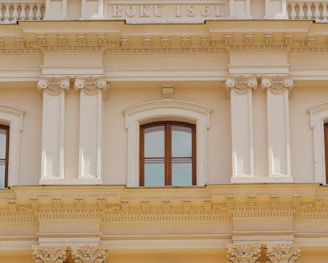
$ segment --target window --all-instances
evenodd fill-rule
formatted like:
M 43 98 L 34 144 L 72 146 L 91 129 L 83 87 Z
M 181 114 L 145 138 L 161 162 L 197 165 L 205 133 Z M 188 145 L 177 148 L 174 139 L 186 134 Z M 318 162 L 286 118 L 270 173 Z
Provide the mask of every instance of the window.
M 0 188 L 7 187 L 8 185 L 8 172 L 9 154 L 9 126 L 4 125 L 0 125 Z
M 325 154 L 325 172 L 326 184 L 328 181 L 328 123 L 325 123 L 324 126 L 324 138 Z
M 145 124 L 140 127 L 140 186 L 162 186 L 166 185 L 179 186 L 188 186 L 196 184 L 196 138 L 195 125 L 187 123 L 177 122 L 154 122 L 156 123 Z

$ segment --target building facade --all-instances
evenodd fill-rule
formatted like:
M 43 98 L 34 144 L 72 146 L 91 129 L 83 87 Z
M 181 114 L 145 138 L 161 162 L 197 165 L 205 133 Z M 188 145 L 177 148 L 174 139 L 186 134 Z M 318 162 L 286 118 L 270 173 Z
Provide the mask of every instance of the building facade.
M 274 0 L 134 1 L 130 0 L 54 0 L 0 1 L 0 262 L 25 263 L 71 263 L 75 262 L 152 263 L 216 262 L 325 263 L 328 255 L 328 164 L 328 11 L 328 1 Z

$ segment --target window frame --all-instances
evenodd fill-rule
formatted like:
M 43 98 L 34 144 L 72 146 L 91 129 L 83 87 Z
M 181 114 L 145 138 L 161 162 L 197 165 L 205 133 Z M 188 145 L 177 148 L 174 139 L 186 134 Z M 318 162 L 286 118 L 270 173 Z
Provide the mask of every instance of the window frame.
M 10 146 L 9 148 L 10 136 L 10 127 L 9 125 L 5 125 L 0 123 L 0 129 L 5 130 L 6 132 L 5 152 L 5 158 L 3 159 L 0 158 L 1 161 L 2 159 L 5 163 L 5 167 L 4 182 L 4 186 L 5 188 L 8 187 L 8 176 L 9 158 L 9 152 Z
M 189 186 L 196 185 L 196 125 L 190 123 L 175 121 L 155 121 L 157 122 L 152 122 L 144 124 L 140 126 L 140 135 L 139 146 L 140 150 L 139 154 L 140 158 L 139 167 L 140 168 L 139 173 L 139 180 L 140 186 L 144 186 L 144 165 L 145 161 L 144 150 L 144 133 L 145 129 L 149 128 L 154 127 L 164 126 L 164 151 L 165 153 L 163 158 L 164 162 L 164 186 L 172 186 L 172 164 L 173 158 L 182 158 L 180 157 L 172 157 L 172 126 L 184 127 L 191 128 L 191 133 L 192 139 L 191 137 L 192 154 L 191 158 L 192 166 L 192 184 Z
M 151 122 L 160 121 L 178 121 L 191 123 L 196 125 L 196 153 L 197 157 L 196 164 L 196 186 L 203 186 L 207 184 L 207 147 L 208 149 L 207 136 L 208 130 L 210 126 L 210 117 L 211 109 L 201 105 L 185 101 L 171 100 L 157 100 L 130 106 L 122 112 L 125 114 L 125 127 L 127 130 L 127 172 L 126 183 L 127 187 L 139 187 L 139 141 L 140 137 L 139 135 L 140 125 Z

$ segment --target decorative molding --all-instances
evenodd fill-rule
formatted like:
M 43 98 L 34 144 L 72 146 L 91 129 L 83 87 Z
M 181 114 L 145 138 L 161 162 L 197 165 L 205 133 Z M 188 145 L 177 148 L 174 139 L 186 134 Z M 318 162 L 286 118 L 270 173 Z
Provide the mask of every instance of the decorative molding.
M 261 244 L 249 244 L 251 245 L 243 244 L 239 245 L 233 244 L 227 244 L 227 248 L 226 248 L 228 260 L 230 260 L 227 262 L 236 263 L 256 263 L 257 261 L 261 256 Z
M 163 84 L 162 87 L 163 100 L 172 100 L 173 98 L 173 90 L 174 86 L 171 84 Z
M 299 244 L 268 244 L 267 247 L 267 256 L 271 263 L 299 263 L 300 261 L 300 256 L 301 248 Z
M 108 88 L 109 84 L 105 77 L 103 76 L 98 77 L 100 76 L 94 77 L 95 76 L 91 76 L 87 77 L 76 77 L 74 84 L 75 89 L 83 91 L 85 95 L 91 96 L 96 95 L 100 90 L 103 94 L 103 98 L 106 99 L 108 98 Z
M 263 77 L 261 81 L 261 85 L 263 89 L 268 89 L 270 90 L 272 94 L 278 95 L 283 93 L 287 90 L 288 92 L 291 91 L 294 85 L 294 83 L 293 79 L 289 76 L 281 76 L 277 75 L 279 76 L 267 77 Z
M 108 250 L 104 247 L 100 246 L 93 246 L 85 245 L 87 246 L 80 247 L 76 247 L 72 246 L 71 249 L 72 259 L 73 259 L 75 263 L 103 263 L 107 262 L 106 259 L 106 255 Z
M 102 237 L 102 240 L 107 241 L 118 241 L 129 240 L 133 241 L 142 240 L 221 240 L 219 239 L 228 240 L 226 239 L 231 240 L 231 235 L 229 234 L 203 234 L 199 235 L 107 235 Z
M 62 92 L 69 89 L 70 87 L 70 81 L 68 77 L 44 77 L 42 76 L 41 78 L 40 76 L 37 85 L 37 87 L 41 90 L 42 90 L 46 91 L 49 95 L 56 96 L 60 94 Z
M 225 82 L 225 86 L 227 90 L 232 90 L 236 92 L 237 94 L 241 95 L 246 94 L 252 89 L 256 89 L 258 84 L 257 80 L 255 76 L 238 76 L 236 77 L 232 76 L 228 76 Z
M 35 263 L 62 263 L 66 260 L 67 256 L 67 250 L 65 246 L 45 246 L 47 247 L 41 246 L 32 246 L 32 250 L 33 258 L 35 261 Z

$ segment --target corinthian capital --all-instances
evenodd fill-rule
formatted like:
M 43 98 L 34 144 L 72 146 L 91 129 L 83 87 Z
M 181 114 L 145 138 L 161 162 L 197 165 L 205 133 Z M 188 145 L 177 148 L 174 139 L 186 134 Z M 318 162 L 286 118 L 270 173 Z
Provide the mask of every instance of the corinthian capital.
M 287 90 L 288 91 L 289 91 L 293 88 L 294 84 L 294 83 L 293 79 L 289 76 L 276 76 L 272 77 L 263 77 L 261 83 L 262 88 L 269 89 L 272 93 L 273 94 L 281 94 Z
M 32 252 L 35 263 L 63 263 L 66 259 L 67 256 L 66 251 L 66 247 L 62 246 L 57 247 L 47 246 L 46 247 L 42 246 L 32 246 Z
M 80 78 L 76 78 L 75 83 L 74 82 L 75 89 L 83 91 L 85 94 L 91 96 L 96 94 L 100 91 L 103 92 L 104 98 L 108 97 L 107 96 L 108 85 L 108 81 L 103 77 L 96 77 L 90 76 L 85 78 L 81 77 Z
M 40 77 L 38 82 L 37 85 L 40 90 L 44 90 L 50 95 L 58 95 L 63 91 L 68 90 L 70 86 L 70 82 L 68 77 Z
M 108 250 L 101 246 L 93 246 L 85 245 L 87 246 L 79 247 L 72 247 L 71 250 L 72 257 L 75 263 L 105 263 L 106 261 L 106 255 Z
M 261 244 L 249 244 L 251 245 L 243 244 L 239 245 L 235 244 L 228 244 L 226 250 L 227 252 L 228 262 L 235 263 L 255 263 L 261 256 Z
M 301 261 L 299 260 L 301 249 L 299 244 L 269 244 L 271 245 L 267 245 L 267 258 L 273 263 L 298 263 Z
M 234 90 L 237 94 L 244 95 L 242 94 L 247 94 L 249 90 L 257 88 L 257 84 L 258 85 L 256 77 L 252 76 L 241 76 L 235 77 L 231 76 L 227 78 L 225 82 L 225 86 L 227 90 Z

